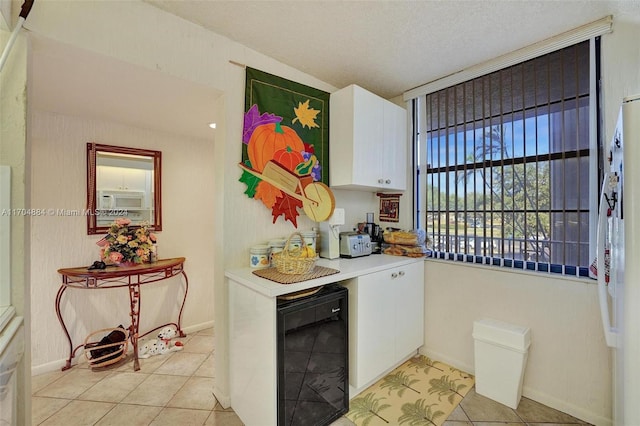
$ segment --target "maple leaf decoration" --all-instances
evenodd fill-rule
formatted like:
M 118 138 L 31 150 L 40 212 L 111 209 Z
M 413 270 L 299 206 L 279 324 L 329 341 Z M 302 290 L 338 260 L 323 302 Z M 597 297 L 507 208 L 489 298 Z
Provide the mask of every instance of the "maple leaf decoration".
M 296 117 L 292 120 L 292 124 L 299 121 L 303 128 L 306 126 L 310 128 L 315 128 L 320 127 L 315 122 L 316 115 L 321 111 L 310 108 L 309 105 L 310 99 L 303 103 L 301 101 L 296 109 L 294 106 L 294 110 Z
M 299 200 L 285 193 L 282 193 L 282 197 L 277 198 L 272 210 L 273 222 L 274 224 L 280 215 L 284 215 L 285 220 L 289 220 L 297 229 L 297 217 L 299 214 L 296 208 L 302 208 L 302 201 Z
M 262 200 L 263 204 L 268 208 L 272 208 L 276 202 L 277 198 L 282 195 L 282 191 L 267 182 L 261 181 L 257 186 L 257 188 L 254 199 L 258 200 Z
M 244 192 L 249 198 L 254 198 L 258 184 L 262 181 L 258 178 L 245 170 L 244 169 L 239 181 L 246 184 L 248 186 Z M 250 168 L 251 166 L 249 161 L 245 161 L 245 165 Z

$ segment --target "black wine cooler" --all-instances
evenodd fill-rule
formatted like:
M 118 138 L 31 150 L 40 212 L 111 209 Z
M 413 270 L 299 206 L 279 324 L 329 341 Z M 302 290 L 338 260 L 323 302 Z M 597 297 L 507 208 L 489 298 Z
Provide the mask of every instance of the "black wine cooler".
M 325 286 L 314 295 L 292 300 L 279 300 L 277 308 L 278 334 L 278 426 L 297 426 L 306 425 L 321 426 L 330 424 L 348 411 L 349 403 L 348 374 L 348 289 L 335 284 Z

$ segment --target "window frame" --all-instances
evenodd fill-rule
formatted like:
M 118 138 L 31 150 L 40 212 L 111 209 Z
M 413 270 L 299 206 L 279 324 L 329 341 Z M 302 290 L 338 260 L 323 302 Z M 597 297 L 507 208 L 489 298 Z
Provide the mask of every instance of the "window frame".
M 600 129 L 599 110 L 602 94 L 599 89 L 600 69 L 600 50 L 599 34 L 591 37 L 576 41 L 572 44 L 577 44 L 583 41 L 589 40 L 589 105 L 588 109 L 589 131 L 589 164 L 588 213 L 590 222 L 588 231 L 589 261 L 595 256 L 595 234 L 597 219 L 597 203 L 602 170 L 600 170 L 602 145 Z M 426 117 L 426 114 L 417 107 L 421 96 L 411 99 L 410 105 L 412 113 L 414 157 L 415 166 L 414 195 L 414 227 L 426 227 L 427 219 L 427 150 L 426 146 L 427 124 L 425 119 L 421 120 L 417 117 Z M 513 259 L 484 255 L 482 256 L 439 251 L 434 253 L 436 258 L 500 266 L 505 266 L 517 269 L 550 273 L 554 272 L 581 277 L 588 276 L 588 265 L 558 265 L 553 266 L 550 258 L 548 262 L 517 261 Z M 445 87 L 436 82 L 429 85 L 435 89 L 420 94 L 425 95 L 463 83 L 463 80 Z M 484 76 L 500 70 L 489 67 L 490 71 L 479 75 L 474 75 L 471 79 Z M 548 51 L 523 60 L 519 63 L 553 52 Z M 519 64 L 513 62 L 503 68 Z M 570 46 L 571 44 L 567 44 L 555 50 Z M 416 129 L 416 118 L 420 127 Z M 468 211 L 465 206 L 464 215 Z

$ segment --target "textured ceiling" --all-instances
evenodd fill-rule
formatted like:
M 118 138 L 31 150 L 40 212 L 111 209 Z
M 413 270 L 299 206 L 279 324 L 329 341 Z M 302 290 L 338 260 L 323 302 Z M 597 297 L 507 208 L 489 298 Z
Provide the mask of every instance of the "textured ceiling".
M 174 0 L 144 0 L 149 3 L 296 68 L 339 88 L 355 83 L 385 98 L 391 98 L 417 86 L 609 15 L 614 15 L 614 26 L 617 19 L 640 21 L 640 0 L 596 1 L 533 0 L 419 1 L 262 1 Z

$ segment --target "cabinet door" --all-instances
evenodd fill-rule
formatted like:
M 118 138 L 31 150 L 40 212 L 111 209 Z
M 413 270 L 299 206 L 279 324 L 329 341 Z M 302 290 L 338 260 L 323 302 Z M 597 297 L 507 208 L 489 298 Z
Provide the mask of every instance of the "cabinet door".
M 400 359 L 408 355 L 424 344 L 424 263 L 418 262 L 394 269 L 394 272 L 398 274 L 396 278 L 394 278 L 391 286 L 395 289 L 395 301 L 396 305 L 395 312 L 395 353 L 396 359 Z
M 356 388 L 363 386 L 377 377 L 394 363 L 395 359 L 394 340 L 395 326 L 394 322 L 395 314 L 394 294 L 396 290 L 391 283 L 391 271 L 384 271 L 377 273 L 362 276 L 357 279 L 358 292 L 357 307 L 357 337 Z
M 121 171 L 123 184 L 121 188 L 124 190 L 146 191 L 146 174 L 150 172 L 144 170 L 138 169 L 126 169 Z
M 354 126 L 353 147 L 354 151 L 353 162 L 353 183 L 373 187 L 378 186 L 382 165 L 384 106 L 384 100 L 374 94 L 356 86 L 354 86 Z
M 407 170 L 407 135 L 406 110 L 388 101 L 384 101 L 384 122 L 382 152 L 382 160 L 381 177 L 384 181 L 380 183 L 384 189 L 402 190 L 406 190 Z

